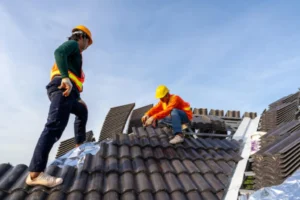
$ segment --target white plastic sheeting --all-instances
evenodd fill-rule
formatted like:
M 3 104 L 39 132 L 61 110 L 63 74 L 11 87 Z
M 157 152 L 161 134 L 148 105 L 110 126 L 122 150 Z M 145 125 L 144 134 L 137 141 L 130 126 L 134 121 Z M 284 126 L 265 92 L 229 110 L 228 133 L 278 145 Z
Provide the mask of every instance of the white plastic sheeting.
M 76 148 L 73 149 L 68 152 L 62 156 L 54 160 L 50 165 L 55 165 L 61 167 L 68 165 L 70 166 L 79 167 L 83 165 L 85 158 L 87 154 L 91 154 L 94 155 L 99 151 L 100 147 L 99 143 L 93 142 L 88 142 L 90 143 L 85 143 Z
M 249 200 L 300 200 L 300 169 L 297 171 L 283 182 L 282 184 L 274 186 L 268 187 L 263 188 L 255 192 L 249 196 Z

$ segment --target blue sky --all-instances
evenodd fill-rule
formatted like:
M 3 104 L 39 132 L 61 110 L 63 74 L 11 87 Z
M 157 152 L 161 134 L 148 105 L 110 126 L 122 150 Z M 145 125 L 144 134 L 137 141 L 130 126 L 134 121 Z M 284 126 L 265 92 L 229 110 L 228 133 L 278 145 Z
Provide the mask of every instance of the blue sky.
M 0 40 L 0 55 L 3 87 L 0 96 L 0 133 L 2 137 L 0 144 L 0 163 L 7 162 L 29 164 L 37 140 L 46 122 L 49 103 L 45 88 L 49 80 L 49 73 L 54 61 L 54 51 L 70 34 L 71 29 L 78 24 L 84 24 L 92 31 L 94 44 L 83 53 L 84 67 L 86 80 L 82 97 L 89 107 L 89 119 L 86 130 L 93 130 L 97 139 L 104 119 L 110 107 L 136 102 L 136 107 L 157 102 L 153 95 L 158 84 L 166 84 L 172 92 L 181 96 L 194 107 L 213 109 L 251 111 L 260 113 L 272 102 L 286 95 L 296 92 L 298 88 L 300 56 L 300 29 L 299 4 L 295 1 L 229 1 L 209 1 L 158 0 L 80 1 L 69 0 L 63 1 L 30 1 L 2 0 L 0 4 L 0 19 L 1 23 Z M 72 137 L 74 116 L 70 117 L 69 123 L 60 141 Z M 49 158 L 49 163 L 54 159 L 59 142 L 54 145 Z

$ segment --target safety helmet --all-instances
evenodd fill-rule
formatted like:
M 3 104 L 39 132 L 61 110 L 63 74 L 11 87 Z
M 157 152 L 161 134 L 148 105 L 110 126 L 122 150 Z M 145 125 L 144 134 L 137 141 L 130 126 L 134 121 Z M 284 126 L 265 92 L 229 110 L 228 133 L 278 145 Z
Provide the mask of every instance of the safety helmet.
M 156 90 L 156 94 L 155 97 L 159 99 L 164 97 L 169 91 L 169 89 L 164 85 L 159 85 Z
M 75 27 L 72 29 L 72 33 L 73 32 L 77 30 L 80 30 L 86 34 L 88 35 L 89 39 L 89 44 L 90 46 L 93 42 L 92 37 L 92 35 L 89 29 L 83 25 L 79 25 Z

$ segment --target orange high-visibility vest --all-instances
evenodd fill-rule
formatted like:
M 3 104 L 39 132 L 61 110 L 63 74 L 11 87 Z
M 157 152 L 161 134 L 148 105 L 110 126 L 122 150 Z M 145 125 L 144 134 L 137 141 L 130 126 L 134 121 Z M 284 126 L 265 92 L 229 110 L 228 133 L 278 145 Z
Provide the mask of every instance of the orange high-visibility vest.
M 192 110 L 189 103 L 184 101 L 182 98 L 177 95 L 170 94 L 170 99 L 167 105 L 165 102 L 160 101 L 153 107 L 148 111 L 147 110 L 146 115 L 152 116 L 156 119 L 161 119 L 171 114 L 172 109 L 177 108 L 175 109 L 183 110 L 187 115 L 190 121 L 191 120 L 192 120 L 193 115 Z
M 83 84 L 85 79 L 85 75 L 82 69 L 81 72 L 81 77 L 76 76 L 74 73 L 69 70 L 68 69 L 68 74 L 70 79 L 74 82 L 76 86 L 80 93 L 81 91 L 82 93 L 83 88 Z M 55 63 L 52 68 L 51 71 L 50 76 L 50 80 L 52 80 L 56 75 L 60 75 L 60 72 L 58 68 L 56 63 Z

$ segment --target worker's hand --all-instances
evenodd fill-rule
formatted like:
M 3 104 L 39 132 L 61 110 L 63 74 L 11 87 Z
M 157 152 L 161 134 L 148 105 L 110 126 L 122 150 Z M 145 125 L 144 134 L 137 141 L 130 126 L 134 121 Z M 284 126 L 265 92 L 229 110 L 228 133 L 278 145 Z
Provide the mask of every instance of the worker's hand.
M 148 115 L 144 115 L 141 120 L 144 125 L 146 121 L 149 117 Z
M 63 78 L 61 82 L 61 85 L 57 88 L 62 89 L 67 89 L 63 92 L 63 96 L 68 97 L 71 92 L 73 86 L 72 83 L 69 78 Z
M 154 120 L 154 119 L 155 118 L 151 117 L 149 118 L 148 118 L 145 124 L 147 126 L 152 125 L 152 124 Z
M 85 102 L 81 99 L 79 99 L 78 102 L 82 104 L 87 108 L 87 106 Z

